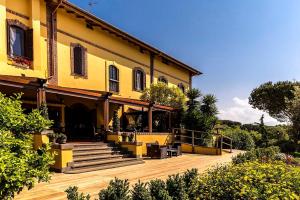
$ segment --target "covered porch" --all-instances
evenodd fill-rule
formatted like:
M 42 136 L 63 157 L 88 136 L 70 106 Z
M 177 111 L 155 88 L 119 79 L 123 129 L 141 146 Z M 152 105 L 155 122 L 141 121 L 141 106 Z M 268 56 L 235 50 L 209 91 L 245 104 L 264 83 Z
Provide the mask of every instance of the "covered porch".
M 93 141 L 96 135 L 105 133 L 112 130 L 112 122 L 113 112 L 117 110 L 122 132 L 126 132 L 137 131 L 144 134 L 154 133 L 170 133 L 172 129 L 172 118 L 173 108 L 139 100 L 134 99 L 117 97 L 108 92 L 95 91 L 63 87 L 52 85 L 48 85 L 46 80 L 42 79 L 27 77 L 21 77 L 0 75 L 0 91 L 8 96 L 18 93 L 22 93 L 22 101 L 25 112 L 29 112 L 32 108 L 38 108 L 45 103 L 48 108 L 49 118 L 54 122 L 52 128 L 57 132 L 65 133 L 70 141 L 75 140 L 88 140 Z

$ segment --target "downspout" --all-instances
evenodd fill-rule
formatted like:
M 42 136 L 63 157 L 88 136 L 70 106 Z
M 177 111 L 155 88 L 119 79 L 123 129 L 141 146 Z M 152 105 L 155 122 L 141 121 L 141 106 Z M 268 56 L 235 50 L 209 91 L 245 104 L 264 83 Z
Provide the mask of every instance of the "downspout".
M 49 71 L 51 72 L 48 76 L 47 80 L 51 79 L 53 76 L 54 71 L 53 66 L 54 68 L 53 55 L 53 46 L 55 41 L 54 30 L 55 32 L 54 27 L 54 15 L 65 0 L 60 0 L 60 1 L 53 11 L 52 10 L 51 17 L 51 33 L 52 31 L 51 40 L 51 55 L 52 63 L 51 68 L 53 68 Z

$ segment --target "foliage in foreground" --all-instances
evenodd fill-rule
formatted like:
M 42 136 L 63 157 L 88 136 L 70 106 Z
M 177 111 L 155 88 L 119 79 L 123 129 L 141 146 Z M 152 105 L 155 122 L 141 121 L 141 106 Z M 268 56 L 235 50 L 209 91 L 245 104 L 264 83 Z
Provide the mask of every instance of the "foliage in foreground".
M 162 200 L 172 200 L 177 199 L 194 200 L 198 199 L 217 200 L 246 199 L 259 199 L 263 200 L 272 199 L 300 199 L 300 168 L 285 164 L 284 162 L 278 161 L 263 162 L 257 161 L 252 161 L 239 164 L 231 164 L 223 166 L 219 166 L 210 170 L 203 174 L 199 175 L 196 169 L 186 171 L 183 175 L 176 174 L 171 176 L 165 181 L 156 179 L 146 183 L 137 182 L 130 191 L 128 180 L 123 181 L 118 179 L 111 181 L 107 189 L 101 191 L 100 194 L 110 194 L 109 196 L 105 195 L 99 195 L 100 200 L 128 199 L 137 200 L 143 199 Z M 67 198 L 70 200 L 80 200 L 75 198 Z
M 279 147 L 275 146 L 271 146 L 273 147 L 264 148 L 250 149 L 252 150 L 242 153 L 240 153 L 232 159 L 232 161 L 234 164 L 238 164 L 251 161 L 255 161 L 257 160 L 265 162 L 270 161 L 280 160 L 282 159 L 278 156 L 280 152 L 280 151 Z
M 90 200 L 90 196 L 89 194 L 87 195 L 82 194 L 84 193 L 79 193 L 78 191 L 78 187 L 74 186 L 72 187 L 70 187 L 64 191 L 67 193 L 67 199 L 78 200 Z
M 15 193 L 21 191 L 25 186 L 29 189 L 33 187 L 36 181 L 48 181 L 50 177 L 49 174 L 49 165 L 53 163 L 53 156 L 49 152 L 50 146 L 45 146 L 37 150 L 33 149 L 32 133 L 38 132 L 50 126 L 51 122 L 42 116 L 39 110 L 34 110 L 28 114 L 24 114 L 21 105 L 21 100 L 20 102 L 21 95 L 17 95 L 12 97 L 7 97 L 0 93 L 0 199 L 9 199 L 13 198 Z
M 221 199 L 225 200 L 234 199 L 260 199 L 264 200 L 271 199 L 300 199 L 300 169 L 286 164 L 282 162 L 271 162 L 263 163 L 255 161 L 253 162 L 248 162 L 236 165 L 221 166 L 211 170 L 207 173 L 201 176 L 199 186 L 200 199 Z

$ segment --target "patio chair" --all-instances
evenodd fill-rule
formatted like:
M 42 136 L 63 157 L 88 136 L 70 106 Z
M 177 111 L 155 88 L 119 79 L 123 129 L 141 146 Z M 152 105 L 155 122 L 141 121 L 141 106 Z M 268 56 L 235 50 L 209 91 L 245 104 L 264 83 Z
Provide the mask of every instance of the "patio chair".
M 161 146 L 157 144 L 151 144 L 150 149 L 150 157 L 153 158 L 163 159 L 168 157 L 167 150 L 167 146 Z
M 181 145 L 180 145 L 172 144 L 174 145 L 169 145 L 167 151 L 168 151 L 170 155 L 168 156 L 172 157 L 172 155 L 174 152 L 175 156 L 181 156 L 182 154 L 182 152 Z

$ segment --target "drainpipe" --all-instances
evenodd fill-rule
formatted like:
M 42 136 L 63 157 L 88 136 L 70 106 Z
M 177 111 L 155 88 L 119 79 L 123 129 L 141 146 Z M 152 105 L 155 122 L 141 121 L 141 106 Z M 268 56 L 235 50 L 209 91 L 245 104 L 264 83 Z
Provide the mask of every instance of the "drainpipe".
M 51 39 L 51 54 L 52 58 L 51 59 L 53 58 L 53 46 L 55 41 L 54 34 L 54 15 L 57 11 L 60 6 L 61 6 L 64 1 L 67 1 L 65 0 L 60 0 L 58 4 L 52 12 L 51 15 L 51 27 L 52 31 L 50 32 L 52 32 Z M 54 69 L 51 70 L 53 70 L 51 74 L 49 74 L 47 79 L 49 80 L 50 79 L 53 77 Z M 50 67 L 53 67 L 53 62 L 52 60 L 52 66 Z

